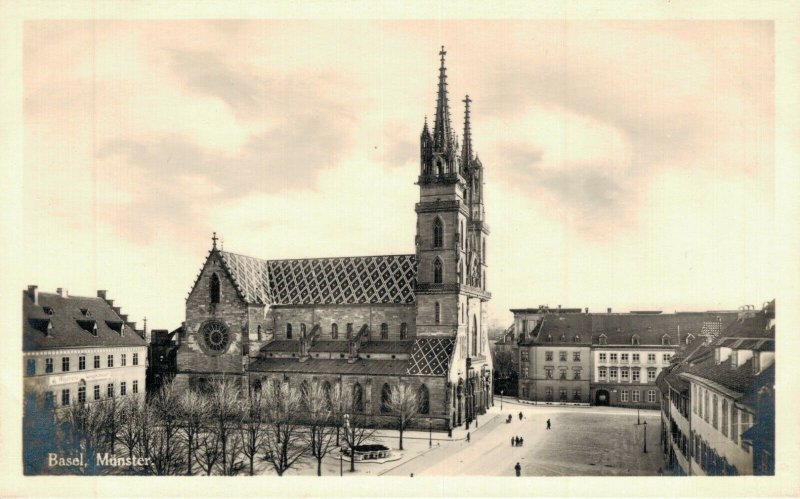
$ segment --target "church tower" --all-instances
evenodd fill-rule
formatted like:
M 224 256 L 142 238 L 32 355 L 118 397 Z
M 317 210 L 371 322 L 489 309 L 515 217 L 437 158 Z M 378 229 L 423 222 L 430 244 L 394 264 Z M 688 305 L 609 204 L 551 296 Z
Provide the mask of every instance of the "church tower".
M 488 231 L 483 224 L 484 214 L 482 190 L 482 164 L 473 154 L 470 121 L 469 97 L 465 98 L 464 146 L 462 151 L 452 128 L 449 108 L 445 59 L 446 51 L 441 47 L 436 109 L 432 133 L 426 120 L 421 133 L 420 150 L 420 173 L 418 180 L 420 199 L 416 206 L 417 220 L 416 252 L 417 268 L 417 286 L 415 291 L 418 309 L 416 326 L 418 336 L 443 336 L 457 338 L 465 356 L 487 355 L 481 341 L 485 321 L 484 304 L 490 297 L 485 288 L 485 263 L 483 257 L 483 249 Z

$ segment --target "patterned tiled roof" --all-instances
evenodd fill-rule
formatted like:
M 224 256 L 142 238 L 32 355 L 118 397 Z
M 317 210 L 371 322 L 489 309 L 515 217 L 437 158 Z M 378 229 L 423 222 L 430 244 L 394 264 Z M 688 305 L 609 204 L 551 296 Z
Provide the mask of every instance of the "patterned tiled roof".
M 268 284 L 268 261 L 233 253 L 220 251 L 219 253 L 228 270 L 246 301 L 250 303 L 268 304 L 273 302 Z
M 411 375 L 445 375 L 447 374 L 454 347 L 454 338 L 419 338 L 415 340 L 406 374 Z
M 266 260 L 220 251 L 221 256 L 232 278 L 246 301 L 252 303 L 284 305 L 338 304 L 387 303 L 415 303 L 414 289 L 416 282 L 416 264 L 414 255 L 396 255 L 286 260 Z
M 413 303 L 416 274 L 415 259 L 413 255 L 393 255 L 383 256 L 287 260 L 269 261 L 269 284 L 275 304 L 314 304 L 318 303 L 335 304 L 380 303 Z

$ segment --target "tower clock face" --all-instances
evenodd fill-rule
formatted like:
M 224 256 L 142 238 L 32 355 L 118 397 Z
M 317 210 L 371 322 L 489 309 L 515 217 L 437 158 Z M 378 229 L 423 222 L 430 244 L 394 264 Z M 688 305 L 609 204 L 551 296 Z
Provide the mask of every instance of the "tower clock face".
M 231 340 L 230 334 L 228 328 L 224 322 L 217 320 L 211 320 L 203 324 L 199 332 L 199 342 L 202 348 L 207 354 L 214 355 L 221 355 L 227 350 L 230 344 Z

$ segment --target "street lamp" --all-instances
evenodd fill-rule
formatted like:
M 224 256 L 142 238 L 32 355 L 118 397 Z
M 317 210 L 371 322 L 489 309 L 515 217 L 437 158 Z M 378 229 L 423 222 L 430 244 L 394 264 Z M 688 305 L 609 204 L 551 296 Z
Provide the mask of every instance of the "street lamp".
M 646 437 L 647 439 L 646 431 L 647 427 L 647 423 L 648 422 L 644 421 L 644 450 L 643 448 L 644 453 L 647 453 L 647 442 Z
M 637 425 L 640 425 L 640 409 L 641 408 L 637 407 Z
M 429 421 L 429 448 L 432 447 L 432 422 L 430 418 Z
M 340 477 L 344 476 L 343 475 L 343 450 L 340 446 Z
M 350 459 L 351 463 L 350 472 L 355 472 L 354 466 L 355 458 L 353 445 L 354 435 L 354 431 L 352 437 L 350 434 L 350 417 L 349 413 L 344 415 L 345 424 L 346 438 L 346 442 L 350 450 Z
M 503 396 L 504 392 L 505 391 L 501 390 L 500 395 L 501 395 L 500 399 L 501 403 L 501 411 L 502 413 L 503 405 Z

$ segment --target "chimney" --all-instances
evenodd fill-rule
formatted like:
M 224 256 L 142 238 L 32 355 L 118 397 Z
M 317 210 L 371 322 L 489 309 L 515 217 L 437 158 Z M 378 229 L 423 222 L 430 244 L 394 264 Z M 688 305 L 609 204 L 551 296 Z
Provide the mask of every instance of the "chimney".
M 112 310 L 118 315 L 122 314 L 121 313 L 121 309 L 120 307 L 112 306 Z
M 57 288 L 57 294 L 63 298 L 68 298 L 68 292 L 66 288 L 62 288 L 61 287 Z
M 610 307 L 607 308 L 607 313 L 610 314 L 612 313 L 612 308 Z
M 36 285 L 29 285 L 27 291 L 28 295 L 35 305 L 39 305 L 38 296 L 38 286 Z
M 589 309 L 587 306 L 585 309 L 585 313 L 587 314 L 589 313 Z
M 97 290 L 97 297 L 102 299 L 105 300 L 106 300 L 107 292 L 107 290 Z
M 559 315 L 561 313 L 561 309 L 562 307 L 559 303 L 558 308 Z

